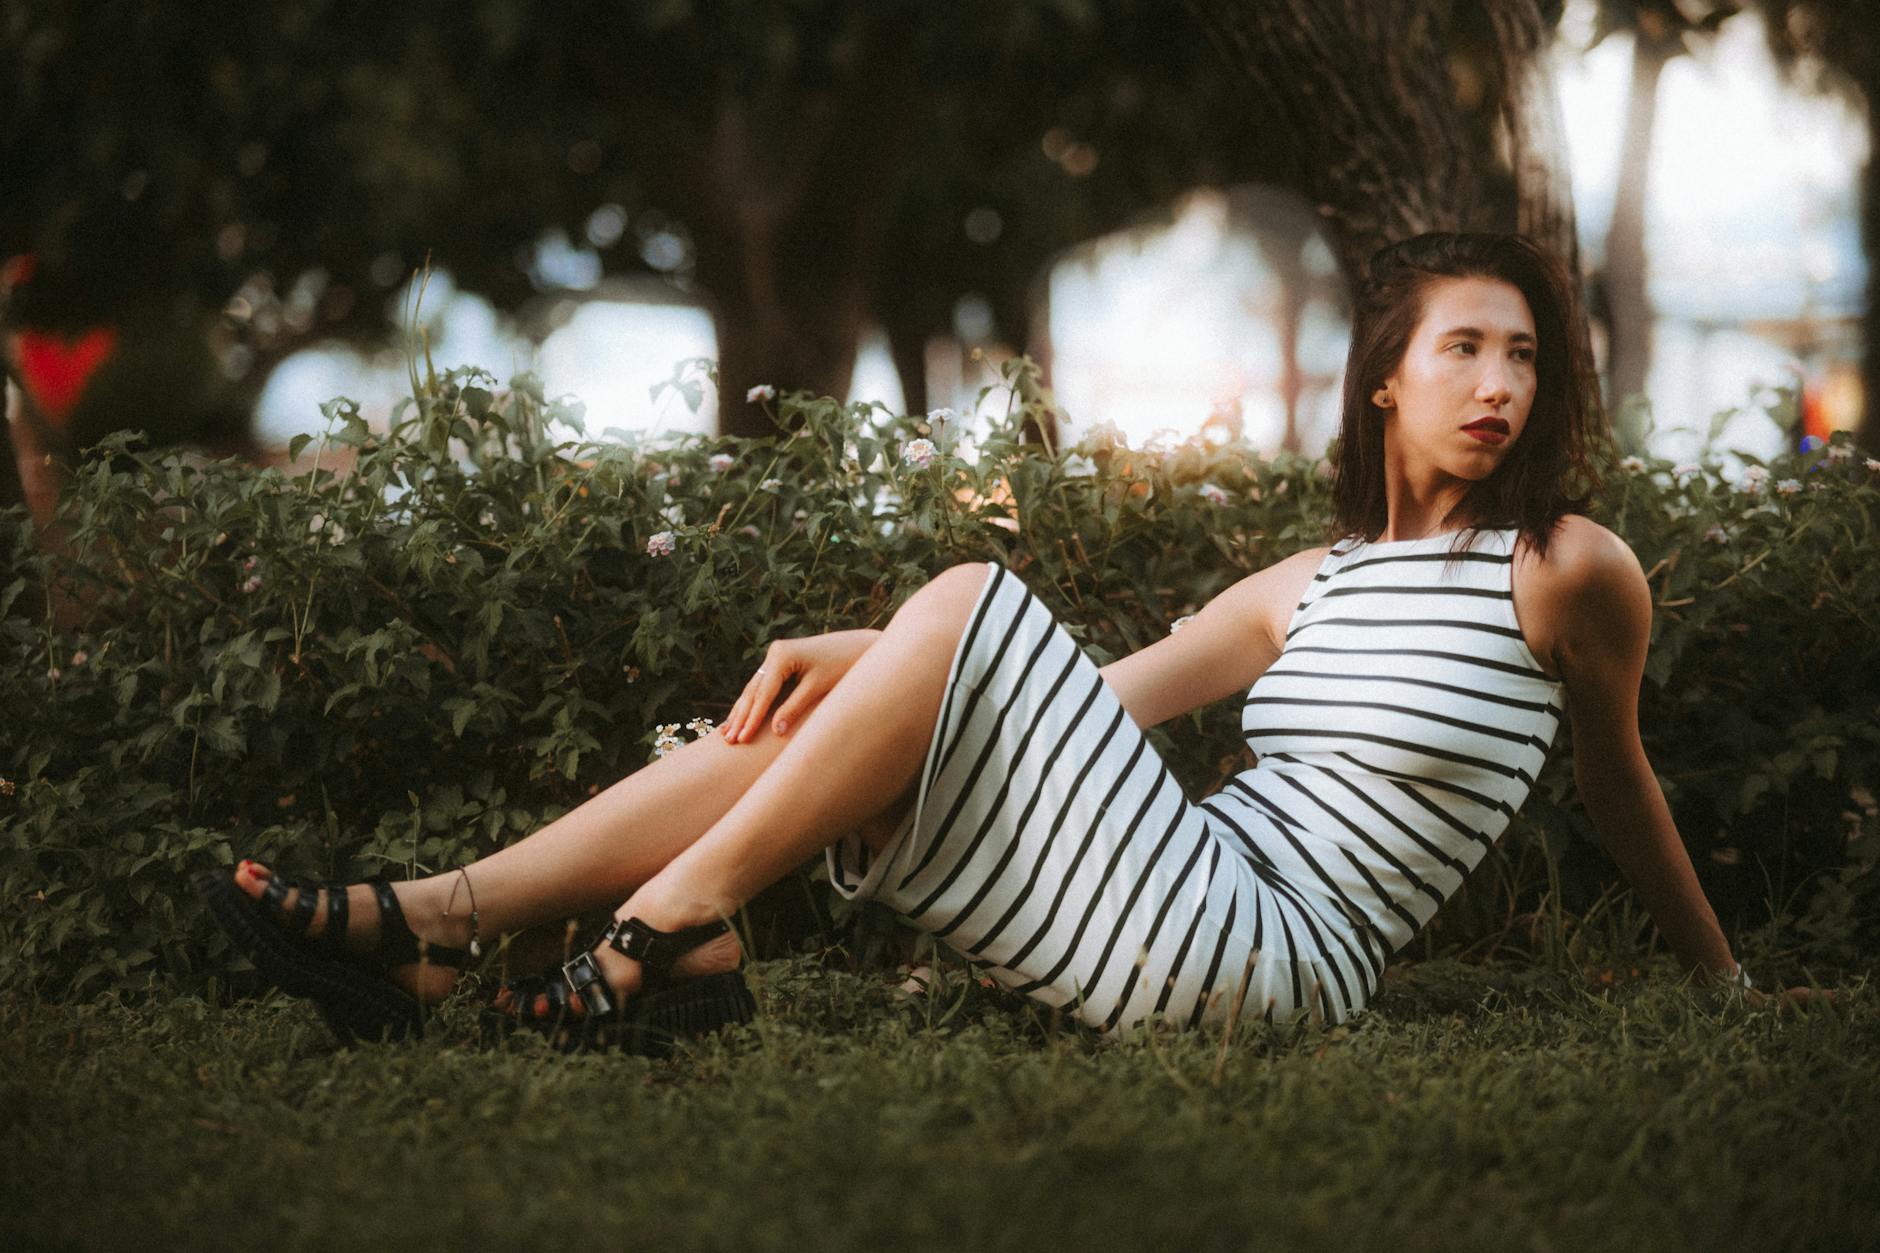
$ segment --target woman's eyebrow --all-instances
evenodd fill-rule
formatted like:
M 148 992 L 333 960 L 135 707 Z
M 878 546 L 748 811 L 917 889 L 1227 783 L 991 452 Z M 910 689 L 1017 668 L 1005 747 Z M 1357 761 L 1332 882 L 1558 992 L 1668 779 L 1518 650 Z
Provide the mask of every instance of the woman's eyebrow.
M 1481 340 L 1487 338 L 1486 333 L 1478 328 L 1470 326 L 1461 326 L 1448 329 L 1439 334 L 1439 338 L 1455 337 Z M 1537 342 L 1533 334 L 1523 331 L 1516 331 L 1507 336 L 1511 342 L 1527 344 L 1533 344 Z

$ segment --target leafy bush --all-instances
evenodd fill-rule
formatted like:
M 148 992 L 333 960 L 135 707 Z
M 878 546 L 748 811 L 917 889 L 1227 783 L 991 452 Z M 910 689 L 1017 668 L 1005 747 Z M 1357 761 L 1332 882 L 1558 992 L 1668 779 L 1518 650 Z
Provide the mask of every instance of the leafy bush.
M 117 436 L 77 473 L 62 502 L 57 538 L 34 537 L 22 511 L 0 516 L 0 693 L 0 982 L 73 991 L 206 987 L 224 965 L 221 942 L 187 897 L 189 871 L 254 851 L 300 874 L 429 873 L 486 853 L 550 820 L 644 762 L 684 724 L 724 714 L 771 638 L 883 623 L 913 590 L 949 563 L 996 558 L 1021 575 L 1100 664 L 1148 644 L 1241 576 L 1321 540 L 1330 497 L 1326 464 L 1291 455 L 1265 460 L 1230 438 L 1135 450 L 1104 431 L 1067 450 L 1021 439 L 1049 398 L 1014 405 L 975 442 L 950 423 L 794 394 L 779 403 L 795 432 L 771 438 L 555 443 L 550 423 L 580 421 L 579 404 L 546 398 L 538 381 L 465 370 L 419 380 L 386 434 L 372 433 L 351 400 L 330 401 L 319 456 L 336 447 L 344 464 L 297 477 L 232 461 L 197 464 Z M 1634 544 L 1661 604 L 1644 702 L 1647 743 L 1707 887 L 1730 926 L 1758 921 L 1773 900 L 1820 955 L 1871 953 L 1876 906 L 1872 796 L 1880 753 L 1880 571 L 1873 566 L 1880 474 L 1839 446 L 1752 469 L 1759 491 L 1729 486 L 1711 469 L 1633 466 L 1604 499 L 1602 518 Z M 1612 873 L 1574 800 L 1565 735 L 1521 822 L 1435 925 L 1428 948 L 1586 943 Z M 1250 762 L 1230 700 L 1150 732 L 1191 796 L 1208 791 Z M 799 906 L 827 899 L 791 883 L 770 898 L 770 944 L 829 939 L 851 924 Z M 1045 396 L 1022 361 L 1005 370 L 1014 395 Z M 1835 891 L 1796 895 L 1832 870 Z

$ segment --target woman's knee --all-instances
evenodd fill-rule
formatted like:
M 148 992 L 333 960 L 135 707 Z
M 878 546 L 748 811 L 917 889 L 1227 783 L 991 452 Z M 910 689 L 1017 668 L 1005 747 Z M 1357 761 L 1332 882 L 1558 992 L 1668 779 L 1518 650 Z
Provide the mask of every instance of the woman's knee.
M 955 564 L 942 571 L 914 593 L 898 612 L 897 617 L 906 616 L 920 623 L 940 628 L 962 628 L 991 573 L 990 564 L 983 562 Z

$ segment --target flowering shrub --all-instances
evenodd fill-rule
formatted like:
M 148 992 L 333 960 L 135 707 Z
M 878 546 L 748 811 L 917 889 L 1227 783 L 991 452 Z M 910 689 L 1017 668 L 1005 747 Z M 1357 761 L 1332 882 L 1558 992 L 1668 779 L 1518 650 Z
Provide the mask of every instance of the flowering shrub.
M 1260 457 L 1217 433 L 1162 449 L 1132 449 L 1111 429 L 1063 449 L 1020 441 L 1033 406 L 1014 407 L 964 456 L 953 423 L 792 394 L 762 398 L 798 429 L 773 438 L 552 443 L 549 423 L 579 416 L 525 376 L 501 388 L 485 373 L 463 370 L 421 382 L 386 434 L 372 433 L 350 400 L 331 401 L 322 446 L 351 454 L 345 468 L 292 477 L 232 461 L 196 465 L 116 436 L 75 478 L 63 502 L 58 556 L 38 547 L 21 510 L 0 519 L 0 968 L 0 981 L 60 991 L 206 986 L 225 965 L 220 938 L 189 900 L 188 873 L 253 852 L 296 874 L 431 872 L 495 850 L 722 718 L 772 639 L 885 623 L 905 597 L 948 564 L 996 557 L 1040 594 L 1099 665 L 1162 638 L 1235 579 L 1322 540 L 1331 484 L 1323 460 Z M 1642 463 L 1616 476 L 1599 515 L 1635 546 L 1660 606 L 1643 700 L 1648 748 L 1726 926 L 1787 909 L 1819 953 L 1871 953 L 1875 892 L 1873 791 L 1880 748 L 1879 474 L 1839 445 L 1726 481 L 1710 468 Z M 1521 822 L 1440 918 L 1432 944 L 1497 944 L 1553 911 L 1592 909 L 1613 873 L 1576 804 L 1564 736 Z M 1191 795 L 1201 795 L 1250 762 L 1227 700 L 1149 733 Z M 789 882 L 753 906 L 761 945 L 831 935 L 824 898 Z M 1019 362 L 1005 378 L 1021 396 L 1041 394 Z

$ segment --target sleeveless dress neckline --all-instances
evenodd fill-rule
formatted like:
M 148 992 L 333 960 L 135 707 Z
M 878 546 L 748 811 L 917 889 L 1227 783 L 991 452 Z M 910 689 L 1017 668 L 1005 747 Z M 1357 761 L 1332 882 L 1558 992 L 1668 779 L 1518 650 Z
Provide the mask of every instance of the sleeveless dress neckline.
M 1419 538 L 1388 541 L 1370 541 L 1348 536 L 1343 537 L 1332 545 L 1333 550 L 1338 551 L 1338 544 L 1350 543 L 1351 547 L 1343 549 L 1344 554 L 1361 548 L 1379 550 L 1408 547 L 1433 543 L 1439 540 L 1453 542 L 1455 537 L 1473 529 L 1486 534 L 1501 534 L 1517 529 L 1513 527 L 1489 527 L 1477 528 L 1464 527 L 1451 530 L 1436 532 Z

